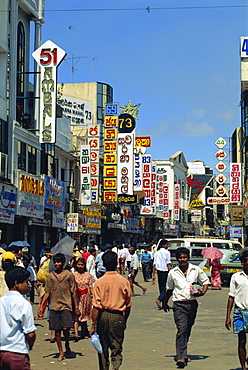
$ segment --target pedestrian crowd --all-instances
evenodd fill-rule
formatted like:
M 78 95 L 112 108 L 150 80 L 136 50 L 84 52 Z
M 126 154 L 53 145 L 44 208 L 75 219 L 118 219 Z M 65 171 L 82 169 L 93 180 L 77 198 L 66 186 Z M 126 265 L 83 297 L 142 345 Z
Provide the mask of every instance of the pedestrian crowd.
M 166 312 L 170 310 L 169 301 L 172 297 L 174 321 L 177 329 L 175 362 L 178 368 L 184 368 L 190 361 L 187 352 L 187 346 L 196 317 L 198 308 L 197 298 L 204 296 L 209 288 L 209 279 L 200 267 L 190 263 L 189 249 L 180 246 L 176 251 L 177 266 L 172 268 L 168 241 L 162 239 L 157 244 L 119 245 L 113 248 L 111 244 L 107 243 L 99 249 L 97 245 L 85 246 L 75 245 L 70 260 L 61 252 L 52 255 L 50 247 L 44 242 L 38 266 L 28 246 L 20 247 L 12 245 L 0 255 L 0 370 L 30 370 L 30 362 L 29 353 L 35 343 L 36 331 L 34 320 L 42 319 L 47 308 L 47 317 L 50 333 L 50 343 L 57 343 L 58 353 L 57 361 L 61 362 L 65 358 L 71 358 L 70 334 L 73 328 L 73 341 L 87 339 L 97 334 L 101 345 L 98 354 L 99 370 L 108 370 L 110 365 L 109 352 L 113 370 L 117 370 L 121 367 L 124 335 L 132 303 L 131 297 L 135 295 L 135 287 L 139 288 L 145 295 L 147 288 L 136 281 L 138 271 L 142 272 L 144 282 L 151 281 L 154 285 L 157 277 L 159 293 L 156 303 L 158 308 Z M 243 271 L 232 274 L 226 312 L 226 327 L 229 331 L 232 323 L 234 333 L 238 334 L 238 353 L 242 370 L 246 369 L 246 334 L 248 330 L 248 248 L 243 248 L 239 253 Z M 36 291 L 39 296 L 38 316 L 34 319 L 32 307 Z M 214 269 L 213 290 L 219 283 L 219 277 Z M 62 333 L 64 337 L 65 351 L 62 345 Z M 233 320 L 231 320 L 231 312 L 234 307 Z M 215 266 L 211 260 L 207 264 Z M 91 320 L 91 328 L 87 326 Z

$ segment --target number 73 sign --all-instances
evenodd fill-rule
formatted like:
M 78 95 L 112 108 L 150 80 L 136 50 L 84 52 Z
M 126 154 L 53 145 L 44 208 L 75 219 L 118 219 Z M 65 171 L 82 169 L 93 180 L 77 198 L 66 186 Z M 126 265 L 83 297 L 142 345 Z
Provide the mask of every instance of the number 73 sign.
M 40 76 L 40 120 L 39 124 L 40 130 L 40 143 L 55 143 L 56 139 L 55 131 L 56 115 L 57 72 L 57 68 L 62 61 L 66 55 L 66 52 L 55 44 L 52 41 L 48 40 L 41 46 L 32 53 L 32 55 L 35 60 L 40 67 L 41 71 Z

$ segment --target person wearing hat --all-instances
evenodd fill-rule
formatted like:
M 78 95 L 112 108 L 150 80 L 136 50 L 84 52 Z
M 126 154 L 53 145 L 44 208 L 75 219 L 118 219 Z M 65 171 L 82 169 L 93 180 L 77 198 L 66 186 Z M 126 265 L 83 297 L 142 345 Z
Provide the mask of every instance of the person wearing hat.
M 11 252 L 4 252 L 2 255 L 2 266 L 3 270 L 0 271 L 0 297 L 2 297 L 8 289 L 8 287 L 5 280 L 5 273 L 8 268 L 14 266 L 15 262 L 15 255 Z
M 231 317 L 230 317 L 233 306 L 234 306 L 233 321 L 233 330 L 234 334 L 238 334 L 238 351 L 239 359 L 241 366 L 242 370 L 246 370 L 246 334 L 248 331 L 248 249 L 247 247 L 240 250 L 239 253 L 240 260 L 243 267 L 243 271 L 234 273 L 231 278 L 229 295 L 227 305 L 225 326 L 229 331 L 231 327 Z

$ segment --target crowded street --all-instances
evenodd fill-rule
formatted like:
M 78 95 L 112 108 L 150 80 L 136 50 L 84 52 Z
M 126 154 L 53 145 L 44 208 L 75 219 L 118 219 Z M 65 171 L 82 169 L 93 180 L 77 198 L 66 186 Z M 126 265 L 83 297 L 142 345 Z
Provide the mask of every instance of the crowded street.
M 155 301 L 158 291 L 157 281 L 154 286 L 149 282 L 144 284 L 147 289 L 145 296 L 137 290 L 137 294 L 132 299 L 133 304 L 125 333 L 123 349 L 123 363 L 121 368 L 126 370 L 147 369 L 159 370 L 166 369 L 170 370 L 177 368 L 174 361 L 175 351 L 175 337 L 176 329 L 174 324 L 172 310 L 167 313 L 157 308 Z M 199 305 L 196 322 L 193 328 L 188 348 L 188 353 L 191 360 L 187 367 L 190 370 L 212 370 L 216 369 L 223 370 L 240 370 L 237 354 L 237 336 L 225 328 L 225 319 L 227 299 L 229 289 L 225 287 L 217 291 L 209 289 L 206 296 L 198 299 Z M 44 319 L 34 321 L 37 328 L 37 338 L 33 349 L 30 354 L 32 370 L 81 369 L 94 370 L 98 368 L 97 352 L 90 343 L 90 338 L 73 342 L 73 331 L 71 335 L 71 342 L 72 358 L 63 360 L 60 364 L 56 361 L 57 353 L 56 343 L 50 343 L 48 325 L 46 314 Z M 38 298 L 36 297 L 33 309 L 36 315 Z M 143 284 L 141 272 L 139 272 L 137 280 Z

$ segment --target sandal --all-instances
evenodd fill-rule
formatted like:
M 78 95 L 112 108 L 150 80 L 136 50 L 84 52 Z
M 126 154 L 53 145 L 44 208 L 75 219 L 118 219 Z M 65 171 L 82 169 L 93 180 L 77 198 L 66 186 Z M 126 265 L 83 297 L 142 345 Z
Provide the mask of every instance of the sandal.
M 186 366 L 186 362 L 184 360 L 182 361 L 183 360 L 178 360 L 176 363 L 176 364 L 178 367 L 179 368 L 184 368 Z
M 56 339 L 54 338 L 50 338 L 50 343 L 55 343 L 56 341 Z

